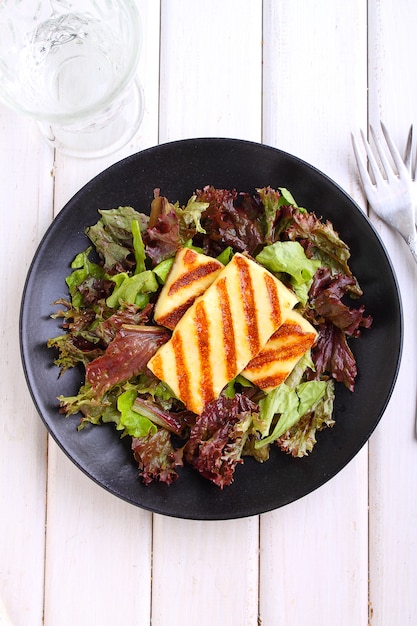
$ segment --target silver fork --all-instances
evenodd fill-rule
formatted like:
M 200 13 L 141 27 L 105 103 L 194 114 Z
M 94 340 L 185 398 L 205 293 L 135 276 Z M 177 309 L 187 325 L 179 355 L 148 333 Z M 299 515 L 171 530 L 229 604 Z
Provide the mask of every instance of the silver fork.
M 355 138 L 352 133 L 353 148 L 363 189 L 370 205 L 377 215 L 390 226 L 398 231 L 409 247 L 415 261 L 417 262 L 417 236 L 415 224 L 415 210 L 417 198 L 416 184 L 413 180 L 411 157 L 412 137 L 412 127 L 410 128 L 404 160 L 402 158 L 392 140 L 384 124 L 381 121 L 381 126 L 388 152 L 377 139 L 371 125 L 370 130 L 376 151 L 375 153 L 361 130 L 361 135 L 366 154 L 366 159 L 361 155 Z M 396 172 L 390 162 L 389 155 L 396 167 Z M 379 158 L 380 166 L 376 159 Z

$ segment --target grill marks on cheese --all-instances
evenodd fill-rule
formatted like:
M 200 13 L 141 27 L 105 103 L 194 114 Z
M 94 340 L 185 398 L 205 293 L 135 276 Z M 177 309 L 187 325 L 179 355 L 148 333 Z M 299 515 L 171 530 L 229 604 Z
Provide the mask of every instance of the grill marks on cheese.
M 195 318 L 198 342 L 198 347 L 201 363 L 209 363 L 211 360 L 211 349 L 209 329 L 209 323 L 206 310 L 202 302 L 197 302 L 195 308 Z M 202 400 L 205 405 L 208 402 L 215 396 L 215 392 L 213 388 L 213 381 L 208 368 L 202 367 L 201 376 L 201 388 Z
M 177 253 L 169 275 L 155 306 L 154 317 L 156 323 L 173 330 L 185 312 L 192 304 L 197 297 L 204 293 L 208 286 L 212 283 L 223 268 L 222 264 L 215 259 L 186 248 L 182 248 Z
M 256 309 L 254 293 L 254 287 L 251 279 L 250 270 L 246 263 L 244 261 L 244 257 L 240 258 L 238 257 L 236 261 L 238 269 L 244 314 L 250 347 L 252 353 L 255 354 L 260 350 L 261 346 L 257 316 L 252 314 Z
M 232 316 L 231 308 L 228 298 L 227 286 L 225 277 L 218 280 L 216 287 L 219 297 L 219 301 L 223 303 L 223 306 L 221 310 L 221 322 L 226 370 L 226 376 L 229 380 L 233 380 L 233 374 L 236 369 L 236 357 L 235 340 Z
M 279 298 L 276 290 L 275 279 L 270 274 L 266 273 L 264 276 L 265 284 L 271 303 L 272 308 L 271 311 L 272 321 L 274 325 L 279 326 L 282 322 L 282 318 L 280 312 L 279 302 Z
M 170 340 L 162 346 L 148 364 L 149 369 L 160 379 L 166 382 L 190 411 L 200 414 L 208 402 L 217 398 L 225 385 L 238 375 L 257 354 L 281 324 L 297 301 L 296 296 L 261 266 L 243 255 L 237 253 L 227 266 L 223 268 L 214 281 L 190 306 L 177 324 Z
M 314 344 L 317 338 L 317 332 L 311 324 L 296 311 L 292 310 L 288 314 L 287 318 L 284 322 L 274 333 L 260 352 L 251 360 L 241 374 L 267 393 L 285 381 L 299 360 Z

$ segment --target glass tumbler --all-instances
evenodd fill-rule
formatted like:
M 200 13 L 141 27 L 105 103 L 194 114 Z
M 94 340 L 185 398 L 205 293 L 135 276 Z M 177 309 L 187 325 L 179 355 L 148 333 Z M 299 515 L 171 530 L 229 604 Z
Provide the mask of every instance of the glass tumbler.
M 144 105 L 142 87 L 136 75 L 142 40 L 141 22 L 134 0 L 0 0 L 0 99 L 9 107 L 36 120 L 43 135 L 52 146 L 68 155 L 82 157 L 97 157 L 107 155 L 125 145 L 133 136 L 141 124 Z

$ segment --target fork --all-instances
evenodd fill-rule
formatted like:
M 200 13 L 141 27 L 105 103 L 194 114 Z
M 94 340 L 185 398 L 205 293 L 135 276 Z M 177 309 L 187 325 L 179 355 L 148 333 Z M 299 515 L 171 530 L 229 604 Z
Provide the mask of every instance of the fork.
M 404 160 L 402 158 L 392 140 L 385 125 L 380 121 L 382 131 L 388 151 L 379 142 L 372 126 L 370 126 L 370 131 L 376 151 L 375 153 L 361 130 L 361 135 L 366 154 L 366 160 L 360 153 L 359 148 L 353 133 L 352 138 L 353 148 L 363 189 L 370 205 L 377 215 L 391 227 L 397 230 L 409 247 L 415 261 L 417 262 L 417 236 L 415 224 L 415 209 L 417 197 L 416 184 L 413 180 L 411 158 L 412 136 L 412 126 L 409 132 Z M 391 165 L 390 156 L 395 166 L 396 170 Z

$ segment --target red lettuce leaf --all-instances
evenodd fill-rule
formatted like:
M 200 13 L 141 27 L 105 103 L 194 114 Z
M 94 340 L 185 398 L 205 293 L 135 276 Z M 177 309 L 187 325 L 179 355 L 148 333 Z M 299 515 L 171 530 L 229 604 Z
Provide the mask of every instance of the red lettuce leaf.
M 346 334 L 333 324 L 328 322 L 318 326 L 319 337 L 316 345 L 312 350 L 312 358 L 315 368 L 315 373 L 310 377 L 319 379 L 322 374 L 329 373 L 336 381 L 341 382 L 351 391 L 354 392 L 354 386 L 357 373 L 357 368 L 354 356 L 347 342 Z
M 150 434 L 145 437 L 133 438 L 131 445 L 135 460 L 137 461 L 143 482 L 147 485 L 154 481 L 159 481 L 167 484 L 171 484 L 179 477 L 175 468 L 183 465 L 182 456 L 182 449 L 175 449 L 172 443 L 170 433 L 166 430 L 162 428 L 153 434 Z
M 90 276 L 78 286 L 78 291 L 81 293 L 82 297 L 83 306 L 93 305 L 99 302 L 100 300 L 105 299 L 110 295 L 114 288 L 114 282 L 107 279 L 96 278 L 92 276 Z
M 194 422 L 195 418 L 194 414 L 188 411 L 177 411 L 179 412 L 165 410 L 155 402 L 138 395 L 134 402 L 132 409 L 136 412 L 146 417 L 155 424 L 162 427 L 171 432 L 178 435 L 182 435 L 184 429 L 188 426 L 190 422 Z
M 354 385 L 357 374 L 356 360 L 347 342 L 348 337 L 359 337 L 361 328 L 369 328 L 372 323 L 372 316 L 364 316 L 364 304 L 357 308 L 351 308 L 343 303 L 342 299 L 354 282 L 355 278 L 340 274 L 332 275 L 329 268 L 320 268 L 315 274 L 309 294 L 310 308 L 307 312 L 307 316 L 317 329 L 319 334 L 317 342 L 312 351 L 312 357 L 315 368 L 315 378 L 319 378 L 322 374 L 329 373 L 337 382 L 343 382 L 350 391 L 354 391 Z
M 107 308 L 99 305 L 95 308 L 73 308 L 68 300 L 63 299 L 54 303 L 63 305 L 67 308 L 60 310 L 52 316 L 56 318 L 63 318 L 62 328 L 67 332 L 63 335 L 49 339 L 47 345 L 58 350 L 59 354 L 54 363 L 61 368 L 61 374 L 78 363 L 85 365 L 103 355 L 106 348 L 115 337 L 117 333 L 123 325 L 139 325 L 147 323 L 151 314 L 153 305 L 149 304 L 143 310 L 133 304 L 127 304 L 116 313 L 105 318 L 109 314 Z
M 237 394 L 232 398 L 227 398 L 223 396 L 208 404 L 201 415 L 197 419 L 195 425 L 191 428 L 190 437 L 184 449 L 184 457 L 201 475 L 221 488 L 232 483 L 236 466 L 243 462 L 241 456 L 251 423 L 253 413 L 259 412 L 259 407 L 244 395 Z
M 153 304 L 146 305 L 142 310 L 138 305 L 130 303 L 124 303 L 122 307 L 114 313 L 99 323 L 95 328 L 95 333 L 107 347 L 114 338 L 123 325 L 144 325 L 149 321 L 153 308 Z
M 115 338 L 109 345 L 103 355 L 89 363 L 86 367 L 86 380 L 98 395 L 102 395 L 107 390 L 119 383 L 124 382 L 144 371 L 149 360 L 160 346 L 168 340 L 170 335 L 166 330 L 160 327 L 142 326 L 134 326 L 124 325 L 117 333 Z
M 203 238 L 202 246 L 206 253 L 215 256 L 221 253 L 225 247 L 230 246 L 237 252 L 247 252 L 253 256 L 260 245 L 264 243 L 264 236 L 262 222 L 263 211 L 255 200 L 247 194 L 239 194 L 234 190 L 216 189 L 207 185 L 204 189 L 196 191 L 197 201 L 209 203 L 209 207 L 204 211 L 202 223 L 207 234 Z
M 352 273 L 348 264 L 350 257 L 350 251 L 347 245 L 339 236 L 330 221 L 322 221 L 312 212 L 303 211 L 291 206 L 284 206 L 280 211 L 278 225 L 275 226 L 275 232 L 280 235 L 280 240 L 287 239 L 293 241 L 299 241 L 303 246 L 308 257 L 320 259 L 324 265 L 332 268 L 334 273 L 340 272 L 354 279 L 348 286 L 353 296 L 363 295 L 359 285 Z
M 330 269 L 322 267 L 318 269 L 314 277 L 312 285 L 309 292 L 309 300 L 310 304 L 316 311 L 319 316 L 324 318 L 332 323 L 348 335 L 357 337 L 360 333 L 359 327 L 370 328 L 373 319 L 369 316 L 364 316 L 365 307 L 363 305 L 356 309 L 347 307 L 342 301 L 342 298 L 349 290 L 351 286 L 355 284 L 355 279 L 351 277 L 341 274 L 332 275 Z
M 166 259 L 174 256 L 177 251 L 182 245 L 182 241 L 180 233 L 179 221 L 175 211 L 171 210 L 168 214 L 162 214 L 157 217 L 155 225 L 147 230 L 143 235 L 143 239 L 146 253 L 151 260 L 154 266 Z

